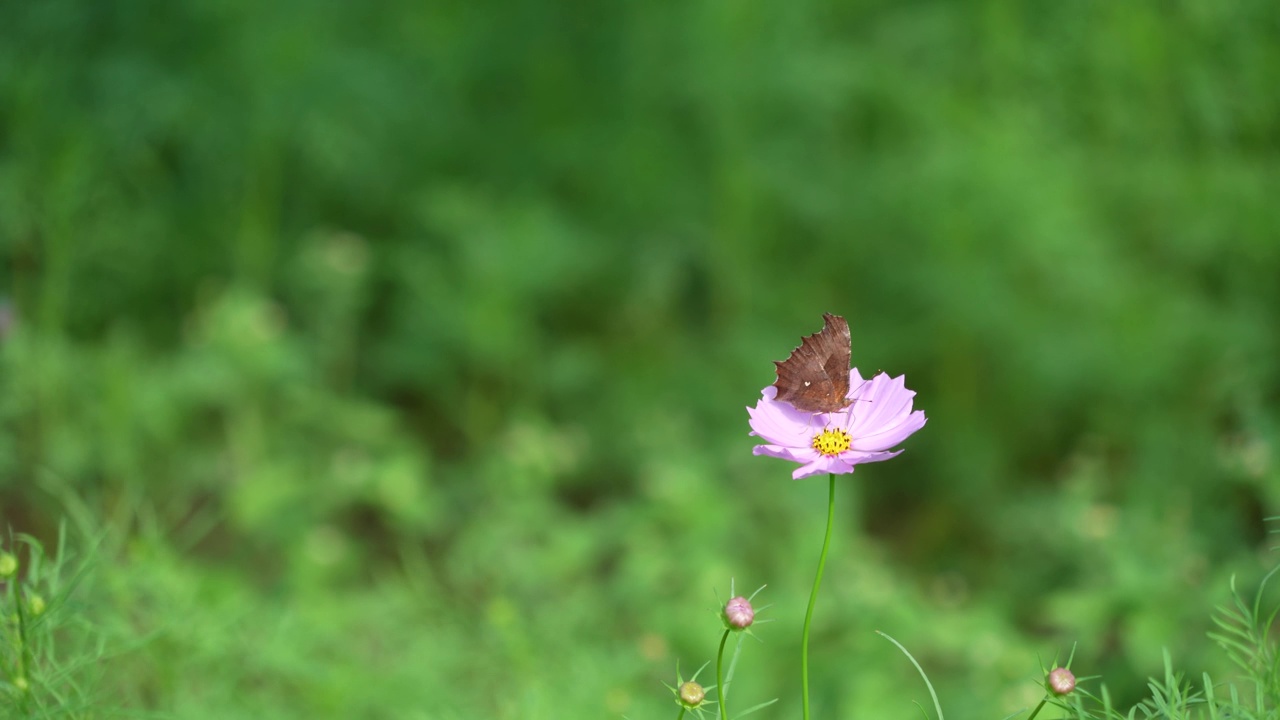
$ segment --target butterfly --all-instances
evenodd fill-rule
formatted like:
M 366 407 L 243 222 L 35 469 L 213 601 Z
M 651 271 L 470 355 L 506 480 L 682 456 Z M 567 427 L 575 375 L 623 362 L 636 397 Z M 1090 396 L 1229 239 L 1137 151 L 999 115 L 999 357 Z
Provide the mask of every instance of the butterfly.
M 824 328 L 815 334 L 803 337 L 801 343 L 785 361 L 774 361 L 777 367 L 776 400 L 787 402 L 799 410 L 807 412 L 830 413 L 846 409 L 852 402 L 848 398 L 850 378 L 851 338 L 848 323 L 843 317 L 824 312 Z

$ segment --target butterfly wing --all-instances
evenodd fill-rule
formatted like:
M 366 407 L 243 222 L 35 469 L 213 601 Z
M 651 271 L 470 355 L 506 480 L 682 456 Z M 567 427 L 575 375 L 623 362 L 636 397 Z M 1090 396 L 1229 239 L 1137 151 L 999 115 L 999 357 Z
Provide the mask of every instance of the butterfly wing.
M 801 343 L 786 360 L 776 362 L 778 379 L 774 385 L 777 390 L 776 399 L 790 403 L 799 410 L 810 412 L 835 412 L 848 406 L 849 375 L 851 338 L 847 322 L 843 317 L 826 313 L 824 317 L 824 328 L 816 334 L 803 337 Z

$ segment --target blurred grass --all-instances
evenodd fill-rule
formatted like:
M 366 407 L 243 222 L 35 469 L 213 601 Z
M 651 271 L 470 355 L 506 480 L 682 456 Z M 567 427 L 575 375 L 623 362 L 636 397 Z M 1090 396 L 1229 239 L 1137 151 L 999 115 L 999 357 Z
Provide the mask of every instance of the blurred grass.
M 784 698 L 761 715 L 786 716 L 795 708 L 799 624 L 817 547 L 825 487 L 788 481 L 784 464 L 751 457 L 743 410 L 773 378 L 772 367 L 830 310 L 850 317 L 857 366 L 906 374 L 931 422 L 894 462 L 864 468 L 841 484 L 841 526 L 815 628 L 815 709 L 825 718 L 912 713 L 917 679 L 872 629 L 890 632 L 920 657 L 952 714 L 1007 714 L 1036 700 L 1036 661 L 1080 643 L 1076 668 L 1103 674 L 1119 702 L 1137 701 L 1167 646 L 1191 674 L 1227 665 L 1203 635 L 1232 572 L 1257 581 L 1265 515 L 1280 507 L 1276 465 L 1280 288 L 1277 16 L 1267 2 L 1049 5 L 855 2 L 584 4 L 128 2 L 48 2 L 5 5 L 0 30 L 0 245 L 14 318 L 0 346 L 0 511 L 7 526 L 48 539 L 65 516 L 84 539 L 103 536 L 90 613 L 125 654 L 101 674 L 103 702 L 180 717 L 657 717 L 670 710 L 660 683 L 713 653 L 715 590 L 762 585 L 778 622 L 761 627 L 740 668 L 739 702 Z

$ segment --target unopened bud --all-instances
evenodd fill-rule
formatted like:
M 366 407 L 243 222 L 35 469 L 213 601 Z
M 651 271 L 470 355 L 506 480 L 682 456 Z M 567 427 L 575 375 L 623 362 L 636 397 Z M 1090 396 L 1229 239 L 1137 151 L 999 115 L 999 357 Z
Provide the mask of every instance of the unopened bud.
M 13 555 L 6 552 L 0 552 L 0 578 L 8 578 L 13 576 L 18 571 L 18 559 Z
M 723 615 L 726 623 L 730 629 L 743 630 L 751 626 L 754 621 L 754 609 L 746 598 L 740 596 L 730 599 L 724 609 Z
M 693 681 L 687 681 L 680 685 L 678 692 L 680 701 L 683 705 L 689 708 L 695 708 L 700 706 L 703 702 L 706 694 L 704 688 L 699 684 Z
M 1073 674 L 1066 668 L 1059 667 L 1052 670 L 1048 675 L 1047 682 L 1049 689 L 1054 693 L 1058 695 L 1066 695 L 1073 691 L 1076 685 L 1076 680 Z
M 33 616 L 38 616 L 44 613 L 47 606 L 45 601 L 40 595 L 32 593 L 29 598 L 28 603 L 30 611 Z

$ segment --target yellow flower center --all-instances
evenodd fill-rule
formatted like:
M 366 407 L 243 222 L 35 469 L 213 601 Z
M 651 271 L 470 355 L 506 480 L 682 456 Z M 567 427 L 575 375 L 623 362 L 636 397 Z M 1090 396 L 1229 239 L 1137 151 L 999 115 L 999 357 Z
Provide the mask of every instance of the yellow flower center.
M 828 428 L 812 439 L 812 447 L 824 456 L 835 456 L 850 449 L 852 437 L 844 430 Z

